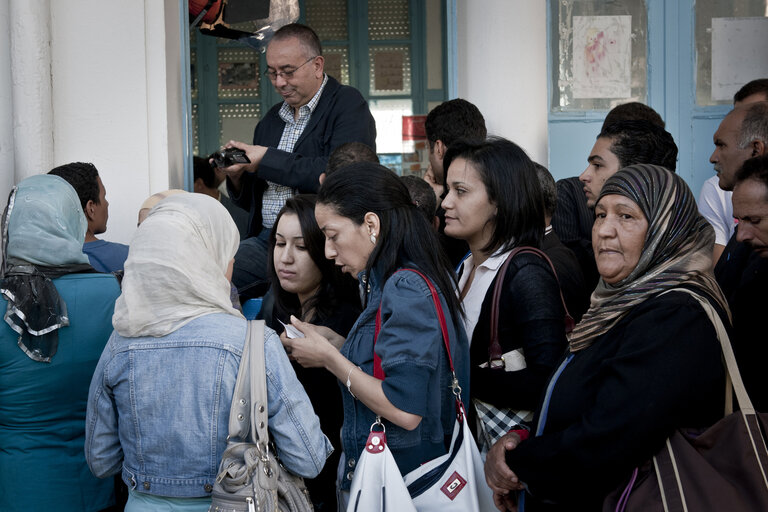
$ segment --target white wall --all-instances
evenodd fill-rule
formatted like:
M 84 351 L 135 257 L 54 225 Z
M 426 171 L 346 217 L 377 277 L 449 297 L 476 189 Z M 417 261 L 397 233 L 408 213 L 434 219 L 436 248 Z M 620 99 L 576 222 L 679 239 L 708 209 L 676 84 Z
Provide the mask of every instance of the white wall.
M 522 146 L 532 159 L 547 166 L 547 76 L 546 49 L 546 3 L 542 0 L 457 0 L 458 92 L 459 96 L 477 105 L 485 118 L 489 133 L 507 138 Z
M 103 238 L 127 243 L 135 229 L 138 208 L 143 200 L 152 193 L 183 184 L 182 96 L 181 92 L 179 0 L 79 0 L 67 1 L 35 0 L 0 0 L 0 195 L 3 204 L 12 185 L 28 176 L 48 171 L 51 167 L 74 161 L 92 161 L 99 170 L 110 202 L 108 229 Z
M 73 161 L 91 161 L 99 170 L 110 201 L 108 231 L 100 237 L 113 241 L 128 242 L 136 225 L 137 212 L 142 201 L 152 193 L 169 188 L 169 171 L 180 176 L 181 155 L 170 155 L 168 147 L 180 148 L 180 119 L 168 118 L 169 105 L 180 101 L 180 89 L 169 90 L 167 85 L 177 86 L 165 70 L 170 63 L 170 75 L 178 74 L 178 54 L 167 56 L 166 37 L 178 47 L 178 28 L 171 34 L 166 33 L 166 3 L 171 5 L 172 26 L 178 26 L 178 1 L 168 0 L 163 3 L 151 0 L 79 0 L 74 2 L 51 2 L 53 103 L 54 107 L 54 166 Z M 177 115 L 181 108 L 174 108 Z

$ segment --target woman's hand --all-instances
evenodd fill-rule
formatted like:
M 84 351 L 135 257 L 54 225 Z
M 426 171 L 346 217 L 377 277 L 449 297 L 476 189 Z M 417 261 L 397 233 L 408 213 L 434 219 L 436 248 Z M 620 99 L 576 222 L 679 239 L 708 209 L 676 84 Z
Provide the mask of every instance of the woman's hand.
M 487 455 L 484 469 L 487 483 L 494 493 L 494 500 L 499 510 L 506 510 L 502 507 L 508 507 L 508 496 L 510 491 L 516 491 L 524 489 L 516 474 L 512 471 L 506 463 L 505 456 L 506 452 L 515 449 L 521 440 L 516 433 L 509 433 L 504 436 L 492 446 Z
M 304 334 L 304 338 L 288 338 L 285 331 L 279 336 L 290 358 L 296 361 L 302 366 L 306 368 L 315 367 L 325 367 L 328 361 L 329 351 L 338 352 L 334 345 L 318 331 L 318 327 L 311 324 L 298 320 L 295 316 L 291 316 L 291 324 Z
M 317 332 L 324 337 L 338 350 L 340 350 L 346 339 L 344 336 L 342 336 L 331 329 L 325 326 L 314 326 Z

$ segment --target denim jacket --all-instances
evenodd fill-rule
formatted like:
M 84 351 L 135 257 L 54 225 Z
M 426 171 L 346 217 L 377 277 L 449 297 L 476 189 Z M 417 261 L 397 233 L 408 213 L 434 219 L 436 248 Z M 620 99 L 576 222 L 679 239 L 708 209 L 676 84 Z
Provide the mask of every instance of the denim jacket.
M 210 495 L 226 443 L 230 407 L 246 333 L 246 320 L 231 315 L 211 314 L 196 319 L 165 337 L 125 338 L 113 332 L 96 368 L 90 387 L 86 421 L 85 452 L 90 469 L 97 477 L 106 477 L 122 470 L 122 477 L 129 488 L 153 495 L 175 497 L 201 497 Z M 265 328 L 265 350 L 268 399 L 269 431 L 282 463 L 295 474 L 311 478 L 319 473 L 333 447 L 324 435 L 304 389 L 298 381 L 277 335 L 270 328 Z
M 380 304 L 382 325 L 375 347 L 385 373 L 382 388 L 389 401 L 399 409 L 422 417 L 420 424 L 410 432 L 382 418 L 386 431 L 388 445 L 403 475 L 420 465 L 447 452 L 456 417 L 455 399 L 451 391 L 452 377 L 437 315 L 430 291 L 424 279 L 414 272 L 402 271 L 393 275 L 383 284 L 374 271 L 368 280 L 363 272 L 360 276 L 361 283 L 367 290 L 367 305 L 350 332 L 341 350 L 342 354 L 368 374 L 373 376 L 373 363 L 375 319 Z M 361 402 L 355 399 L 342 383 L 344 418 L 342 430 L 342 444 L 346 466 L 341 483 L 341 489 L 349 490 L 357 460 L 363 449 L 376 415 Z M 462 400 L 468 405 L 469 381 L 469 346 L 463 327 L 452 317 L 445 301 L 440 294 L 440 300 L 447 324 L 454 367 L 462 389 Z

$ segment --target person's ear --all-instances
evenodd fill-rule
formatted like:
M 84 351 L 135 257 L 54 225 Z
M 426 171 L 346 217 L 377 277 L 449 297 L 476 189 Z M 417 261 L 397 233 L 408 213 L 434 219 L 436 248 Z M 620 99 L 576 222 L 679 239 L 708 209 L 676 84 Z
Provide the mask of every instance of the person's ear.
M 367 212 L 364 217 L 363 222 L 366 226 L 369 235 L 373 235 L 374 237 L 378 238 L 380 234 L 380 220 L 377 214 L 371 212 Z
M 202 178 L 198 178 L 194 180 L 193 187 L 193 191 L 197 193 L 201 193 L 204 184 Z
M 439 139 L 435 141 L 435 152 L 438 159 L 442 160 L 444 157 L 447 150 L 447 146 L 444 144 L 442 140 Z
M 95 211 L 96 205 L 94 201 L 92 200 L 88 200 L 84 209 L 84 212 L 87 220 L 90 222 L 94 220 Z
M 754 140 L 752 143 L 753 150 L 751 156 L 752 157 L 766 155 L 766 145 L 764 141 L 760 140 Z

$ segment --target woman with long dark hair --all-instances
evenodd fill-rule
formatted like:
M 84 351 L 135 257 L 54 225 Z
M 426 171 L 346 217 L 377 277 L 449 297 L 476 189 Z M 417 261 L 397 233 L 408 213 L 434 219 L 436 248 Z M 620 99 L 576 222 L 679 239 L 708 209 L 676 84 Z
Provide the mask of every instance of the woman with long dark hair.
M 298 321 L 293 323 L 307 335 L 305 339 L 283 340 L 301 365 L 326 367 L 341 382 L 344 412 L 341 440 L 343 454 L 338 472 L 342 508 L 347 497 L 357 459 L 363 449 L 371 426 L 379 415 L 386 428 L 388 443 L 400 471 L 404 474 L 447 452 L 456 416 L 454 398 L 450 391 L 451 374 L 438 318 L 428 284 L 414 269 L 426 276 L 436 289 L 445 315 L 454 365 L 466 399 L 468 379 L 468 346 L 461 322 L 461 307 L 455 291 L 455 278 L 447 257 L 440 250 L 434 231 L 412 203 L 406 187 L 390 170 L 376 164 L 358 163 L 344 168 L 329 176 L 321 187 L 315 212 L 318 223 L 326 238 L 325 254 L 346 272 L 358 278 L 363 291 L 364 309 L 339 351 L 311 325 Z M 374 377 L 374 356 L 378 356 L 384 375 L 383 381 Z M 380 315 L 380 331 L 376 327 L 377 311 Z
M 315 219 L 316 195 L 296 195 L 287 200 L 277 217 L 269 238 L 269 267 L 271 306 L 266 306 L 263 315 L 268 325 L 281 334 L 284 330 L 281 322 L 289 323 L 291 315 L 313 324 L 333 340 L 344 340 L 361 311 L 356 280 L 344 273 L 323 255 L 325 238 Z M 317 477 L 306 481 L 315 510 L 319 512 L 336 509 L 335 477 L 341 449 L 338 433 L 342 427 L 343 413 L 341 397 L 334 375 L 321 368 L 305 368 L 295 362 L 293 366 L 299 380 L 304 387 L 320 420 L 321 427 L 334 446 L 334 453 L 329 457 L 323 470 Z
M 543 253 L 521 252 L 515 249 L 529 248 L 540 249 L 545 229 L 543 197 L 533 163 L 519 146 L 505 139 L 491 139 L 480 144 L 458 143 L 449 148 L 444 162 L 448 192 L 442 203 L 445 213 L 447 235 L 467 241 L 471 252 L 460 267 L 459 290 L 465 312 L 465 329 L 470 340 L 472 398 L 480 418 L 478 440 L 488 448 L 499 437 L 512 429 L 527 428 L 544 387 L 566 345 L 563 308 L 557 278 Z M 501 351 L 493 357 L 503 355 L 503 364 L 489 363 L 491 334 L 496 327 Z M 495 288 L 501 285 L 496 314 L 498 319 L 493 322 Z M 505 420 L 498 416 L 498 410 L 505 410 Z M 503 277 L 499 272 L 507 264 Z

